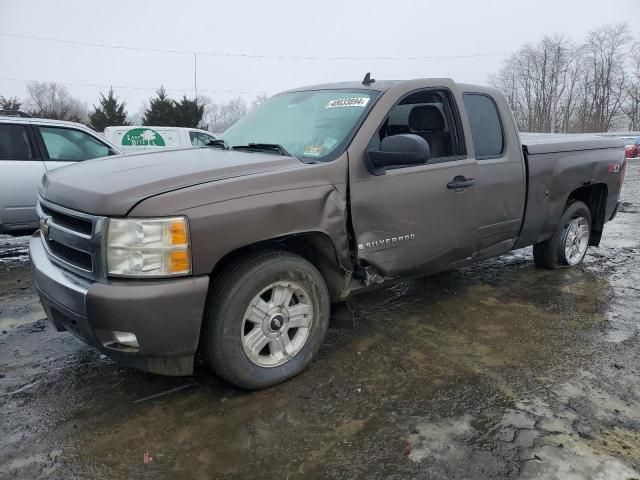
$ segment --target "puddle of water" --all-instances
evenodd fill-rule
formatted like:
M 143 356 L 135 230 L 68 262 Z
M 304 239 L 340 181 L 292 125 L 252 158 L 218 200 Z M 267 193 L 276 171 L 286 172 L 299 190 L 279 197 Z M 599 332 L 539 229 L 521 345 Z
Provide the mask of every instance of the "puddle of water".
M 540 460 L 529 461 L 525 463 L 520 475 L 520 479 L 557 480 L 582 480 L 586 479 L 599 480 L 633 480 L 638 478 L 638 474 L 635 470 L 618 459 L 595 451 L 587 445 L 567 437 L 560 437 L 556 440 L 563 446 L 544 446 L 537 450 L 535 454 Z
M 616 427 L 611 430 L 604 431 L 594 439 L 592 443 L 594 450 L 607 453 L 610 455 L 626 458 L 629 462 L 636 462 L 640 461 L 640 432 L 618 427 Z
M 7 331 L 18 326 L 33 323 L 46 317 L 44 310 L 39 302 L 35 301 L 29 304 L 20 315 L 9 316 L 5 316 L 5 311 L 0 304 L 0 313 L 2 316 L 0 319 L 0 331 Z
M 0 472 L 9 475 L 13 472 L 19 471 L 25 469 L 32 469 L 36 468 L 43 474 L 32 477 L 33 478 L 45 478 L 55 470 L 58 457 L 62 454 L 62 449 L 55 449 L 45 453 L 15 457 L 0 465 Z
M 460 418 L 450 419 L 443 419 L 435 421 L 423 420 L 418 422 L 414 433 L 409 436 L 410 451 L 407 457 L 414 462 L 420 462 L 426 459 L 430 461 L 438 460 L 449 463 L 458 462 L 465 456 L 464 441 L 475 432 L 471 424 L 472 417 L 468 415 Z
M 3 295 L 0 299 L 0 332 L 9 330 L 18 326 L 34 322 L 47 317 L 36 294 L 32 290 L 26 291 L 19 290 L 19 291 Z
M 6 235 L 0 235 L 0 334 L 18 326 L 36 321 L 45 317 L 44 311 L 34 290 L 29 269 L 28 246 L 29 236 L 13 237 Z
M 30 236 L 16 236 L 18 237 L 0 234 L 0 265 L 7 264 L 13 264 L 24 263 L 28 261 L 28 248 Z

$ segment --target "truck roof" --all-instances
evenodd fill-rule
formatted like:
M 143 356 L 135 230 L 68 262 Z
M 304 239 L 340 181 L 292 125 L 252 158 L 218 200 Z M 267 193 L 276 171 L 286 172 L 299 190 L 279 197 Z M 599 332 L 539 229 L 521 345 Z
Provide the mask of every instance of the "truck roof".
M 373 92 L 385 92 L 399 85 L 410 83 L 414 84 L 416 88 L 420 88 L 420 81 L 428 82 L 431 86 L 441 84 L 440 86 L 447 87 L 454 85 L 462 92 L 468 91 L 489 94 L 493 96 L 501 95 L 501 92 L 493 87 L 455 82 L 453 79 L 444 77 L 439 78 L 436 77 L 432 78 L 424 78 L 401 80 L 377 80 L 373 83 L 368 85 L 363 85 L 361 81 L 353 81 L 329 83 L 313 85 L 291 89 L 282 93 L 307 91 L 312 90 L 337 90 L 341 89 L 352 90 L 369 90 Z
M 350 81 L 329 83 L 319 84 L 296 88 L 285 91 L 290 92 L 312 90 L 348 89 L 365 90 L 369 90 L 381 92 L 385 91 L 397 85 L 408 82 L 412 82 L 420 79 L 413 79 L 409 80 L 375 80 L 375 82 L 365 86 L 361 81 Z M 436 80 L 442 80 L 448 82 L 453 82 L 453 80 L 449 78 L 429 78 L 430 81 Z

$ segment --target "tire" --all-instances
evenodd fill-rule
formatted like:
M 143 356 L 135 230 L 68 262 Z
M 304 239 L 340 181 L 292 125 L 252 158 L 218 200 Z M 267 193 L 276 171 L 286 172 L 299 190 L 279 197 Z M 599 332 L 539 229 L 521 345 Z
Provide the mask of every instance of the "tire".
M 574 201 L 568 205 L 560 220 L 557 230 L 549 240 L 534 245 L 533 252 L 535 265 L 540 268 L 551 269 L 563 268 L 577 265 L 583 261 L 588 248 L 591 232 L 591 214 L 587 205 L 580 201 Z M 578 237 L 573 236 L 579 231 Z
M 324 279 L 315 267 L 302 257 L 286 252 L 272 251 L 241 258 L 226 268 L 210 291 L 205 314 L 205 321 L 201 343 L 202 355 L 205 361 L 218 375 L 236 386 L 249 390 L 269 387 L 289 379 L 303 371 L 320 349 L 328 327 L 330 312 L 330 298 Z

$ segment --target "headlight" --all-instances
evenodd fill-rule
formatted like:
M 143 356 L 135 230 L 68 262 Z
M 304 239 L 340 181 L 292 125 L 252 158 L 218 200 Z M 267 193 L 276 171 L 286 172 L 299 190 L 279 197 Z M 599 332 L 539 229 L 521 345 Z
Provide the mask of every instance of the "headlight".
M 109 219 L 108 226 L 106 252 L 108 275 L 130 277 L 161 277 L 191 274 L 191 264 L 188 225 L 186 217 L 172 217 L 172 218 L 138 219 Z

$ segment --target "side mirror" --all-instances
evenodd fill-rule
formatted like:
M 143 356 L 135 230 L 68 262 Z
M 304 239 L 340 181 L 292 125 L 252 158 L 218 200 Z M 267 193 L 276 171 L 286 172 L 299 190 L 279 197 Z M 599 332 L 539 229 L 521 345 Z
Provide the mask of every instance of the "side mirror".
M 431 158 L 430 148 L 428 142 L 423 138 L 414 134 L 399 134 L 386 137 L 381 141 L 380 150 L 371 150 L 366 152 L 366 162 L 368 170 L 375 175 L 384 175 L 388 168 L 397 168 L 409 166 L 426 164 Z

